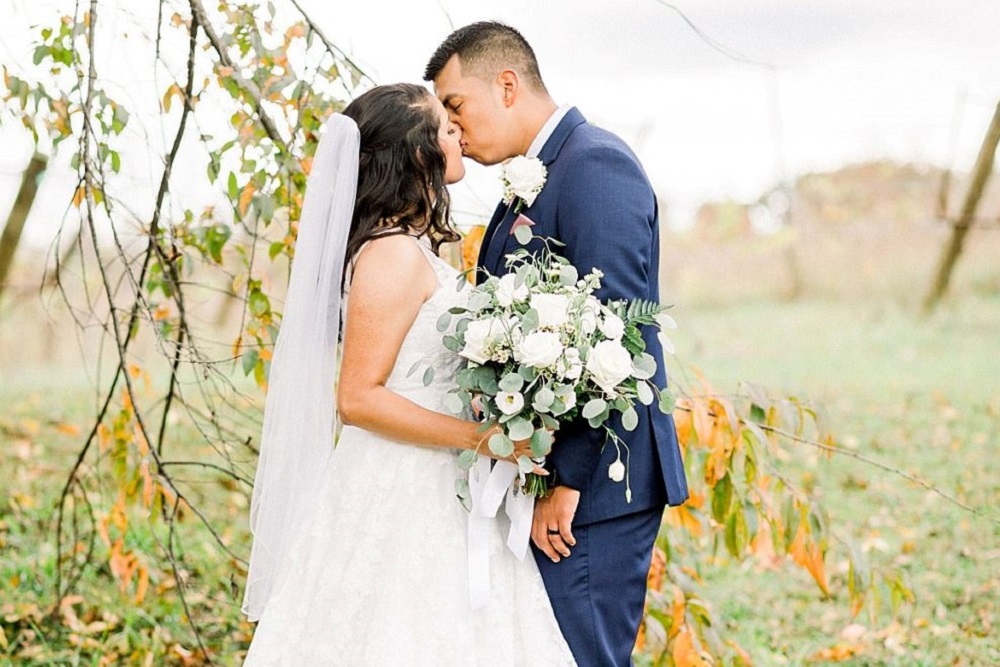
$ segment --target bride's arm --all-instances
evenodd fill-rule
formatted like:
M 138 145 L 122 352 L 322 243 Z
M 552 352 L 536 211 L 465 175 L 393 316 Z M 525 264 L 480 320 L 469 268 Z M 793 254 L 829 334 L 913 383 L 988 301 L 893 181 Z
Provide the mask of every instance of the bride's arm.
M 394 366 L 403 341 L 414 322 L 421 306 L 435 290 L 437 282 L 434 272 L 412 238 L 404 236 L 388 236 L 368 243 L 359 255 L 354 269 L 347 312 L 338 399 L 338 409 L 341 421 L 390 438 L 420 445 L 474 449 L 497 430 L 479 431 L 480 424 L 426 409 L 386 388 L 385 384 Z M 482 453 L 489 454 L 488 447 L 482 446 Z

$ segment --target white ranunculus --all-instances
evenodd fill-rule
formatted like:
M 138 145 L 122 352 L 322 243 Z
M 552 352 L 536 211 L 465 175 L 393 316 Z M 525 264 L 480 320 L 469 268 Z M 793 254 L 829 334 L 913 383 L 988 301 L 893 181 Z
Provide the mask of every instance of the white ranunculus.
M 551 294 L 540 293 L 531 295 L 530 306 L 538 312 L 539 327 L 558 328 L 568 321 L 568 315 L 570 304 L 570 300 L 568 296 L 561 294 Z
M 620 340 L 624 333 L 625 327 L 623 320 L 613 313 L 606 312 L 599 324 L 600 329 L 605 336 L 611 340 Z
M 630 376 L 633 370 L 631 354 L 617 341 L 610 340 L 598 343 L 591 349 L 586 366 L 587 370 L 592 374 L 596 383 L 607 392 L 614 393 L 617 385 Z
M 480 320 L 474 320 L 469 323 L 465 333 L 465 346 L 458 354 L 478 364 L 485 364 L 489 359 L 488 351 L 490 346 L 502 337 L 506 331 L 503 320 L 496 318 L 489 318 Z
M 524 396 L 519 392 L 509 392 L 499 391 L 496 396 L 496 403 L 499 410 L 506 415 L 512 415 L 521 411 L 524 406 Z
M 624 480 L 626 469 L 620 458 L 619 458 L 609 466 L 609 478 L 615 482 L 620 482 Z
M 564 347 L 560 340 L 559 335 L 553 332 L 536 331 L 525 336 L 518 346 L 520 364 L 538 368 L 547 368 L 553 366 L 562 354 Z
M 547 171 L 543 163 L 538 158 L 528 158 L 524 156 L 516 156 L 507 162 L 503 167 L 504 199 L 508 204 L 515 197 L 520 197 L 530 207 L 542 189 L 546 181 Z
M 505 308 L 510 306 L 516 302 L 521 302 L 527 299 L 529 295 L 529 290 L 526 284 L 522 283 L 520 286 L 516 286 L 517 276 L 514 274 L 505 274 L 499 281 L 496 291 L 496 299 L 499 304 Z

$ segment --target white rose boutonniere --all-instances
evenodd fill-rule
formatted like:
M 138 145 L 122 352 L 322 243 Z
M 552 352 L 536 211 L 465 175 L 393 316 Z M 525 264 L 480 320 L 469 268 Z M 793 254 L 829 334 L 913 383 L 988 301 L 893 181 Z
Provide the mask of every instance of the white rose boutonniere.
M 516 199 L 520 200 L 515 206 L 515 212 L 519 211 L 522 205 L 531 206 L 544 186 L 547 178 L 547 170 L 543 163 L 537 158 L 528 158 L 524 156 L 515 156 L 503 165 L 501 176 L 504 188 L 503 195 L 503 202 L 509 205 Z

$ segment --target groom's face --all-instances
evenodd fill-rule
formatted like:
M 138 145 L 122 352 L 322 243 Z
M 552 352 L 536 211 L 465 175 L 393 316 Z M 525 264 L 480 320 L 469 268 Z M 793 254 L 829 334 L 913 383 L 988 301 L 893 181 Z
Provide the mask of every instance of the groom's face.
M 450 119 L 460 127 L 462 132 L 461 146 L 464 155 L 484 165 L 496 164 L 513 156 L 517 151 L 511 145 L 511 138 L 516 135 L 508 125 L 512 121 L 509 104 L 505 103 L 504 88 L 499 79 L 491 81 L 462 72 L 461 64 L 457 55 L 452 57 L 434 80 L 435 91 L 448 112 Z

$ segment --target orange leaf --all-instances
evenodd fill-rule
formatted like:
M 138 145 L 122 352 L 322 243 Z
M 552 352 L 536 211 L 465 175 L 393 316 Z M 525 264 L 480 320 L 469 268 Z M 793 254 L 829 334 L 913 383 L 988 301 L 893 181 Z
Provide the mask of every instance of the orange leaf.
M 703 658 L 700 652 L 694 645 L 693 639 L 689 631 L 685 630 L 676 637 L 672 651 L 672 657 L 676 667 L 710 667 L 709 663 Z
M 804 520 L 798 527 L 795 537 L 789 549 L 790 554 L 795 562 L 806 569 L 812 576 L 825 595 L 830 594 L 825 575 L 824 555 L 819 545 L 808 541 Z
M 686 529 L 692 535 L 697 537 L 701 535 L 703 527 L 701 521 L 694 515 L 686 504 L 679 506 L 668 508 L 665 518 L 666 522 L 673 527 Z
M 682 397 L 677 400 L 673 414 L 678 440 L 682 447 L 687 448 L 690 442 L 691 435 L 693 430 L 692 402 L 686 397 Z
M 77 187 L 72 200 L 72 205 L 77 208 L 80 208 L 84 200 L 86 193 L 85 187 L 81 185 Z
M 139 580 L 137 586 L 136 594 L 134 600 L 135 604 L 141 604 L 149 588 L 149 576 L 148 569 L 144 566 L 139 566 L 138 570 Z
M 163 96 L 162 101 L 163 108 L 165 113 L 169 113 L 171 108 L 172 98 L 176 95 L 183 98 L 183 92 L 179 86 L 174 82 L 166 91 Z
M 59 423 L 55 426 L 58 432 L 74 437 L 80 435 L 80 429 L 77 425 L 68 423 Z
M 476 266 L 481 246 L 485 233 L 485 226 L 479 225 L 475 225 L 466 232 L 462 239 L 462 270 L 469 270 Z M 471 282 L 475 283 L 475 276 L 471 274 L 469 276 Z
M 140 471 L 143 481 L 143 489 L 142 500 L 144 507 L 150 507 L 152 503 L 153 495 L 155 487 L 150 473 L 148 460 L 144 460 L 140 466 Z
M 246 216 L 251 202 L 256 189 L 253 183 L 249 182 L 243 189 L 240 196 L 238 206 L 241 216 Z

